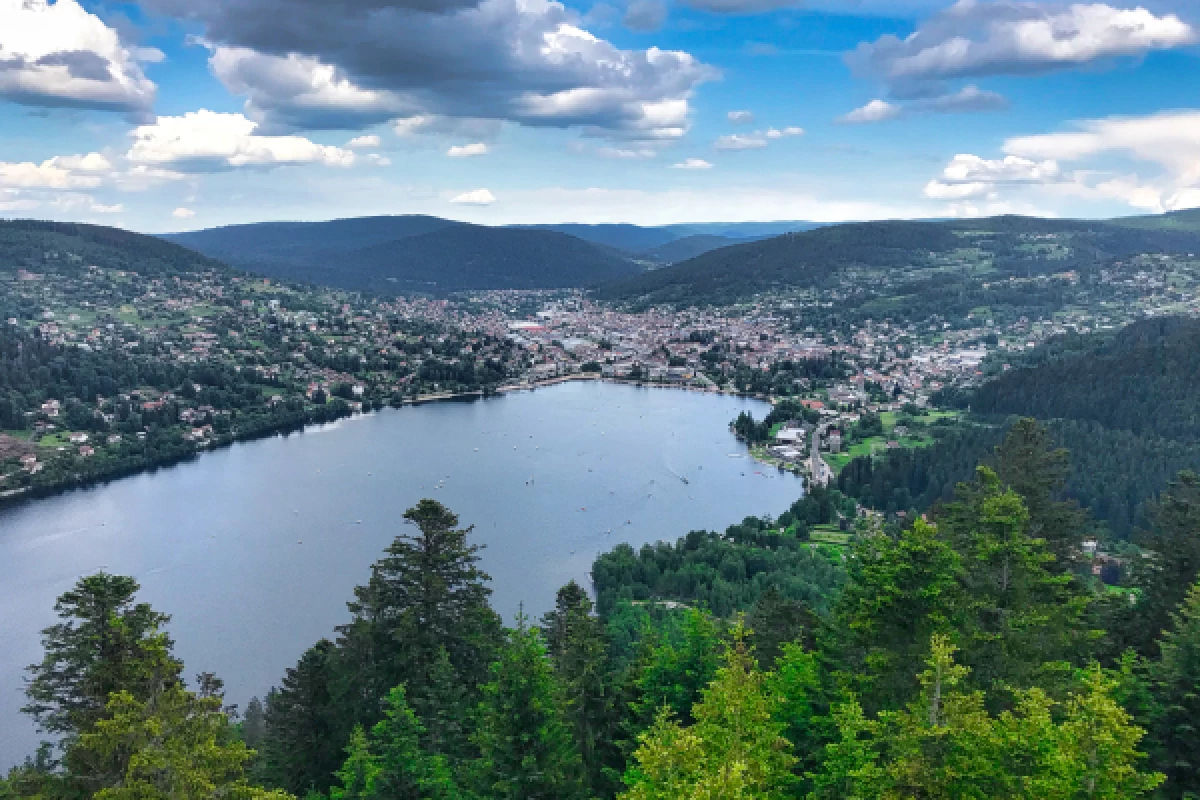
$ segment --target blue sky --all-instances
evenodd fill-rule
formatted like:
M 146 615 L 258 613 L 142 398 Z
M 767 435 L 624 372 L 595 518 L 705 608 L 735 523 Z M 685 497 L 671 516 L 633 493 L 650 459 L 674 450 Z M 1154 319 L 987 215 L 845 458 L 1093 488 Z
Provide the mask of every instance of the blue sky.
M 0 215 L 100 222 L 150 232 L 275 219 L 316 219 L 384 213 L 423 213 L 494 224 L 528 222 L 678 222 L 967 216 L 1014 213 L 1061 216 L 1113 216 L 1200 207 L 1200 8 L 1191 0 L 1159 0 L 1062 3 L 1018 0 L 239 0 L 143 0 L 137 3 L 0 0 Z

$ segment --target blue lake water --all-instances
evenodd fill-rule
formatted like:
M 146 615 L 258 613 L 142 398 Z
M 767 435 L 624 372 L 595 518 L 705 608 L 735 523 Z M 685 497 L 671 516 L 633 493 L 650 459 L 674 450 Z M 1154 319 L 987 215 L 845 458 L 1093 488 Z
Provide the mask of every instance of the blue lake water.
M 596 555 L 618 544 L 674 539 L 694 529 L 720 529 L 751 514 L 779 514 L 802 493 L 800 479 L 754 463 L 726 426 L 743 409 L 762 417 L 767 404 L 743 398 L 586 381 L 473 402 L 431 404 L 361 416 L 291 435 L 235 445 L 180 465 L 0 511 L 0 769 L 21 760 L 39 740 L 31 722 L 20 714 L 25 665 L 40 659 L 39 630 L 54 621 L 53 602 L 81 576 L 101 569 L 138 578 L 142 598 L 173 617 L 169 630 L 190 676 L 206 669 L 225 679 L 229 701 L 240 704 L 269 690 L 307 647 L 348 618 L 345 603 L 403 524 L 402 513 L 422 497 L 438 499 L 475 528 L 475 541 L 486 545 L 481 562 L 492 578 L 493 605 L 509 622 L 521 606 L 536 617 L 552 605 L 556 588 L 573 578 L 589 586 L 588 571 Z

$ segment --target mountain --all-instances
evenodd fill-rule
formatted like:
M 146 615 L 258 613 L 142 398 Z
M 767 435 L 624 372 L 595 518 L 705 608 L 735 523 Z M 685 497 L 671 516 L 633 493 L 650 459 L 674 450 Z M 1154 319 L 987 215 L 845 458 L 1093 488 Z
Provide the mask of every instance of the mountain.
M 1200 250 L 1200 223 L 1193 227 L 1182 224 L 1136 225 L 1127 220 L 1105 221 L 1055 220 L 1010 216 L 976 220 L 924 221 L 884 221 L 835 225 L 722 248 L 599 289 L 600 299 L 643 305 L 661 303 L 691 305 L 719 304 L 740 301 L 764 291 L 822 286 L 850 268 L 881 271 L 892 277 L 906 276 L 944 279 L 955 271 L 1024 277 L 1090 269 L 1108 260 L 1146 252 L 1187 252 Z
M 58 272 L 94 265 L 114 269 L 122 269 L 147 274 L 169 274 L 180 271 L 225 270 L 225 265 L 216 260 L 174 243 L 150 236 L 115 228 L 83 224 L 25 220 L 0 220 L 0 271 L 23 269 L 36 273 L 42 268 L 52 264 Z
M 694 234 L 667 243 L 643 252 L 642 257 L 665 264 L 670 264 L 687 260 L 718 249 L 744 243 L 746 240 L 733 239 L 721 236 L 705 234 Z
M 231 226 L 186 233 L 168 234 L 163 237 L 257 274 L 336 287 L 392 294 L 406 292 L 442 293 L 468 289 L 541 288 L 584 287 L 631 276 L 643 268 L 624 255 L 564 233 L 547 229 L 487 227 L 426 216 L 380 216 L 317 222 L 278 222 Z
M 668 262 L 694 256 L 719 247 L 795 232 L 815 229 L 825 224 L 800 221 L 725 223 L 697 223 L 650 227 L 624 224 L 551 224 L 519 227 L 555 231 L 642 257 Z M 706 237 L 693 244 L 680 246 L 678 254 L 694 251 L 687 255 L 676 255 L 675 251 L 667 250 L 673 257 L 657 258 L 656 253 L 667 245 L 697 236 Z M 710 246 L 700 247 L 701 241 Z

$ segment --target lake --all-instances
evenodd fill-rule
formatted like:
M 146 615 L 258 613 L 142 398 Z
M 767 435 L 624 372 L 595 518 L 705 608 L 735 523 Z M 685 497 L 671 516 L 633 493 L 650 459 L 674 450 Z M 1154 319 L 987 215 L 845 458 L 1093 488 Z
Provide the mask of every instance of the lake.
M 481 562 L 492 578 L 493 605 L 510 623 L 520 607 L 535 618 L 552 606 L 556 589 L 573 578 L 589 586 L 588 572 L 596 555 L 620 543 L 672 540 L 694 529 L 721 529 L 751 514 L 781 514 L 802 492 L 800 479 L 753 462 L 726 426 L 742 410 L 765 415 L 766 403 L 738 397 L 580 381 L 473 402 L 442 402 L 363 415 L 299 433 L 235 445 L 178 465 L 0 511 L 0 768 L 32 752 L 39 737 L 21 713 L 24 666 L 41 658 L 39 630 L 55 621 L 53 602 L 81 576 L 100 570 L 135 576 L 143 586 L 139 597 L 173 618 L 169 628 L 189 677 L 210 670 L 225 680 L 228 700 L 243 707 L 251 695 L 263 696 L 305 649 L 349 617 L 344 604 L 403 524 L 402 513 L 424 496 L 438 499 L 475 528 L 474 540 L 486 545 Z

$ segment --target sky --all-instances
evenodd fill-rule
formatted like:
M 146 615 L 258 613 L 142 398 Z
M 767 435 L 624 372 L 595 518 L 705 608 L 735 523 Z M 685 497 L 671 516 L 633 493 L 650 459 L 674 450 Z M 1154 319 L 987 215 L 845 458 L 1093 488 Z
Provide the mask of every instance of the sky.
M 1012 213 L 1064 217 L 1108 217 L 1200 207 L 1200 1 L 1049 2 L 1038 0 L 142 0 L 0 0 L 0 217 L 73 220 L 157 233 L 267 220 L 313 220 L 376 214 L 427 214 L 488 224 L 579 222 L 669 223 L 951 217 Z

